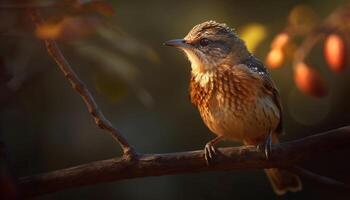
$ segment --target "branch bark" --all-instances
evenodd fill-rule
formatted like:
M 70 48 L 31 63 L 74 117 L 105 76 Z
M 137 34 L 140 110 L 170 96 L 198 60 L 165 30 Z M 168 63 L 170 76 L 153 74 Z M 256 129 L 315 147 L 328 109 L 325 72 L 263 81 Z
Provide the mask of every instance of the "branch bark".
M 241 170 L 253 169 L 276 168 L 293 168 L 294 165 L 306 159 L 311 159 L 324 153 L 350 146 L 350 126 L 340 128 L 289 142 L 274 145 L 269 160 L 265 160 L 265 155 L 252 146 L 248 146 L 225 148 L 219 148 L 219 155 L 213 164 L 207 167 L 202 150 L 195 151 L 165 154 L 150 154 L 140 155 L 137 159 L 131 160 L 127 160 L 124 158 L 116 158 L 94 162 L 73 167 L 37 175 L 20 178 L 20 186 L 24 196 L 32 196 L 59 191 L 65 189 L 105 182 L 136 178 L 140 177 L 157 176 L 185 173 L 196 173 L 206 171 Z M 294 168 L 294 172 L 300 172 L 304 175 L 309 175 L 315 180 L 319 179 L 320 181 L 329 184 L 338 184 L 339 182 L 327 178 L 313 174 L 306 174 L 298 168 Z M 350 189 L 347 185 L 343 188 Z
M 102 129 L 106 130 L 120 145 L 123 151 L 124 155 L 127 159 L 132 159 L 137 156 L 137 154 L 133 147 L 129 144 L 123 135 L 113 126 L 111 122 L 107 119 L 99 108 L 93 97 L 82 80 L 78 76 L 63 55 L 57 44 L 54 40 L 44 40 L 47 50 L 49 54 L 59 67 L 68 81 L 69 81 L 72 87 L 81 97 L 85 103 L 87 107 L 89 112 L 92 116 L 96 125 Z M 43 20 L 37 11 L 32 10 L 30 13 L 33 21 L 36 26 L 39 26 L 43 24 Z

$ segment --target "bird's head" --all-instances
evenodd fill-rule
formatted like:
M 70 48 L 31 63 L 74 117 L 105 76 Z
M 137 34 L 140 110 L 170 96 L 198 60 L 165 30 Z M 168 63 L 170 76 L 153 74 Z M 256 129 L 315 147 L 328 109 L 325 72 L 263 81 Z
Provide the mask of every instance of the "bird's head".
M 225 24 L 218 23 L 214 21 L 208 21 L 194 26 L 184 39 L 178 39 L 172 40 L 165 42 L 165 45 L 171 46 L 179 48 L 185 52 L 187 56 L 191 63 L 192 70 L 198 72 L 204 72 L 214 70 L 218 66 L 227 62 L 233 64 L 239 63 L 243 59 L 250 55 L 244 43 L 238 36 L 235 31 L 231 29 Z

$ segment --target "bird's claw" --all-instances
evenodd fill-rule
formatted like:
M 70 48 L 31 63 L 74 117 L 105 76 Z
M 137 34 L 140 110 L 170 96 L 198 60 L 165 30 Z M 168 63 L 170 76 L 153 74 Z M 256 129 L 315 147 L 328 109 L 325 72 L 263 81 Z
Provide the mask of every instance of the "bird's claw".
M 207 165 L 211 165 L 210 164 L 215 158 L 217 154 L 217 150 L 211 143 L 207 143 L 205 146 L 204 151 L 204 155 Z
M 272 134 L 270 133 L 269 135 L 263 143 L 257 146 L 258 151 L 263 152 L 265 156 L 266 160 L 269 160 L 271 154 L 272 148 Z

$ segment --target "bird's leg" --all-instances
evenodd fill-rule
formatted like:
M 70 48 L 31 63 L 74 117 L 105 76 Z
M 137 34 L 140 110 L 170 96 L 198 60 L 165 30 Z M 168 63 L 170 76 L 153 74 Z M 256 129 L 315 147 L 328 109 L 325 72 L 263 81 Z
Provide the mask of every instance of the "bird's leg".
M 260 152 L 264 152 L 266 159 L 267 161 L 269 158 L 271 153 L 272 145 L 272 133 L 270 130 L 269 134 L 266 139 L 263 143 L 258 145 L 257 147 Z
M 215 157 L 217 153 L 217 149 L 213 146 L 216 144 L 221 141 L 223 137 L 221 136 L 217 136 L 217 137 L 207 143 L 206 144 L 204 150 L 204 155 L 207 165 L 211 164 L 210 163 L 210 161 L 212 161 Z

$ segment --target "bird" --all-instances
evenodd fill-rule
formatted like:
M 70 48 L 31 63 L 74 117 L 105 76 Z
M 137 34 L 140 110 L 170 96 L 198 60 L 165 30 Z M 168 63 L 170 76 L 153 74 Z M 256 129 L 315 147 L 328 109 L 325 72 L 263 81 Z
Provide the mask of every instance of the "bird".
M 218 142 L 225 140 L 241 142 L 245 145 L 254 145 L 264 153 L 268 160 L 271 149 L 271 145 L 279 143 L 279 137 L 283 131 L 283 121 L 281 101 L 278 90 L 267 69 L 262 62 L 249 51 L 244 42 L 235 31 L 225 24 L 211 20 L 195 25 L 184 38 L 170 40 L 164 43 L 165 45 L 178 48 L 184 52 L 191 64 L 191 73 L 189 87 L 189 93 L 190 99 L 193 105 L 198 108 L 199 113 L 204 123 L 217 137 L 207 143 L 204 148 L 204 157 L 208 165 L 215 159 L 218 152 L 215 146 Z M 282 195 L 288 192 L 296 192 L 302 190 L 302 184 L 298 176 L 286 170 L 275 168 L 270 168 L 265 171 L 274 191 L 278 195 Z

